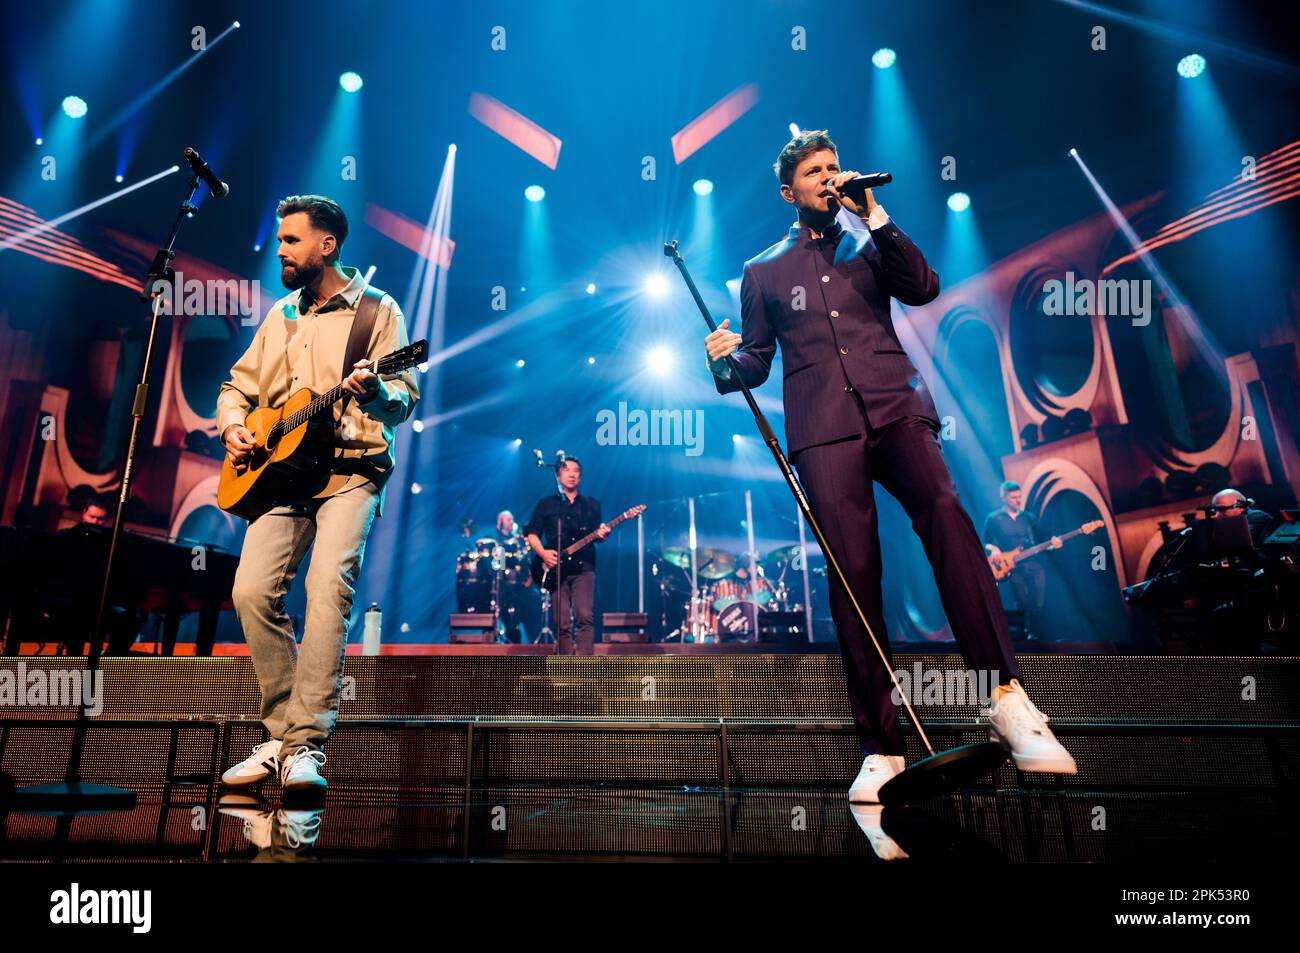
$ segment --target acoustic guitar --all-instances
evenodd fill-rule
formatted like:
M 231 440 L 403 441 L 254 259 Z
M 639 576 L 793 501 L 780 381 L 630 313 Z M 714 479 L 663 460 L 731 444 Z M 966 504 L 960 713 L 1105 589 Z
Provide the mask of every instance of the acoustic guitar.
M 318 484 L 334 460 L 334 434 L 333 405 L 346 396 L 352 396 L 341 383 L 324 394 L 316 395 L 308 388 L 300 389 L 276 407 L 258 407 L 249 413 L 244 424 L 253 436 L 255 446 L 240 468 L 234 467 L 228 455 L 223 462 L 217 493 L 218 505 L 222 510 L 248 520 L 284 501 L 310 495 L 312 483 Z M 428 342 L 421 340 L 381 358 L 370 368 L 375 375 L 396 374 L 427 360 Z
M 988 556 L 989 564 L 997 581 L 1001 581 L 1013 572 L 1019 563 L 1051 548 L 1053 543 L 1049 540 L 1026 549 L 1022 547 Z M 1058 537 L 1062 543 L 1076 536 L 1090 534 L 1101 528 L 1105 523 L 1100 520 L 1086 522 L 1078 528 Z
M 565 577 L 579 570 L 573 555 L 598 538 L 598 530 L 583 537 L 562 550 L 559 554 L 560 561 L 558 565 Z M 530 569 L 531 580 L 550 593 L 557 590 L 557 576 L 555 567 L 547 568 L 541 558 L 534 554 Z M 626 520 L 640 515 L 647 508 L 643 503 L 628 510 L 606 524 L 611 530 Z

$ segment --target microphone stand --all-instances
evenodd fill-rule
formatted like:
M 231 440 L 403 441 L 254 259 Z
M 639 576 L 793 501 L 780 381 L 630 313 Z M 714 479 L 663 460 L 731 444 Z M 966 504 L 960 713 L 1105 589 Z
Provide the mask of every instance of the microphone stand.
M 738 362 L 729 354 L 726 359 L 733 378 L 739 385 L 765 443 L 771 452 L 803 516 L 825 556 L 830 574 L 841 586 L 868 636 L 928 754 L 926 758 L 897 775 L 880 788 L 880 803 L 887 806 L 914 803 L 950 792 L 999 767 L 1009 756 L 999 743 L 990 741 L 960 746 L 937 754 L 899 681 L 885 653 L 823 532 L 775 434 L 744 379 Z M 711 332 L 718 328 L 689 272 L 675 240 L 662 246 L 665 256 L 672 258 Z
M 109 608 L 112 573 L 133 482 L 140 431 L 148 401 L 149 374 L 159 326 L 159 314 L 165 295 L 157 287 L 161 281 L 169 289 L 176 276 L 171 264 L 175 256 L 174 247 L 182 220 L 199 210 L 192 202 L 201 182 L 199 173 L 191 175 L 187 197 L 181 203 L 165 243 L 157 251 L 148 271 L 140 297 L 143 302 L 152 302 L 152 315 L 139 382 L 134 393 L 131 430 L 124 460 L 119 498 L 113 522 L 98 609 L 89 644 L 83 685 L 103 684 L 98 677 L 105 621 Z M 88 725 L 86 691 L 82 691 L 71 745 L 63 781 L 17 788 L 10 797 L 19 810 L 61 812 L 60 828 L 70 822 L 70 815 L 83 812 L 129 810 L 135 806 L 136 796 L 133 790 L 82 781 L 80 775 Z

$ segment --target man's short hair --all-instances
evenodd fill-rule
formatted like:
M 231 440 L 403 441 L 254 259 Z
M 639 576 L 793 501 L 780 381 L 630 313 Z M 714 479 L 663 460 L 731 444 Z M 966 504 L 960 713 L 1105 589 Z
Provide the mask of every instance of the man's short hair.
M 332 234 L 336 237 L 337 249 L 341 249 L 349 233 L 348 220 L 341 206 L 326 196 L 310 194 L 288 196 L 279 203 L 276 210 L 277 217 L 282 219 L 289 215 L 297 213 L 305 213 L 314 227 L 318 230 Z
M 581 472 L 582 468 L 582 464 L 580 460 L 576 457 L 571 456 L 567 456 L 564 462 L 564 465 L 567 465 L 568 463 L 572 463 L 576 465 Z
M 803 130 L 782 148 L 774 165 L 774 170 L 782 185 L 789 185 L 792 181 L 795 169 L 804 158 L 818 151 L 827 150 L 838 153 L 837 147 L 829 137 L 827 130 Z
M 1014 481 L 1008 480 L 1001 484 L 1000 489 L 1000 495 L 1004 496 L 1011 492 L 1020 490 L 1021 488 L 1020 484 Z

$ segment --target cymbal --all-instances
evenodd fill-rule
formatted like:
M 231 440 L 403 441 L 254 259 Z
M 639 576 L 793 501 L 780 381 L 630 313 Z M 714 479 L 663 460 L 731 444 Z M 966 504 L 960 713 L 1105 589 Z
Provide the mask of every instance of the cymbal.
M 661 557 L 666 562 L 681 569 L 689 569 L 690 563 L 690 550 L 679 547 L 671 547 L 664 550 Z
M 723 578 L 731 574 L 735 570 L 736 560 L 735 555 L 723 550 L 710 548 L 698 550 L 698 575 L 707 579 L 714 580 Z
M 736 562 L 735 556 L 725 550 L 706 548 L 697 550 L 697 572 L 700 577 L 711 580 L 721 579 L 731 574 L 734 570 Z M 665 548 L 661 555 L 664 562 L 685 570 L 689 570 L 691 554 L 689 549 L 678 547 Z
M 797 544 L 775 549 L 768 553 L 762 560 L 765 563 L 786 564 L 794 561 L 801 551 L 801 547 Z

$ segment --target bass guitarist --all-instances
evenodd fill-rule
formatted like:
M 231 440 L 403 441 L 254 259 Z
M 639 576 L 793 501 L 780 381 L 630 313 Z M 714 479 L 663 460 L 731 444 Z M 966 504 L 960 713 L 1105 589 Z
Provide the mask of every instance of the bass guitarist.
M 248 526 L 233 587 L 233 603 L 247 641 L 259 683 L 262 720 L 272 738 L 222 775 L 229 786 L 253 785 L 278 772 L 285 792 L 323 790 L 324 745 L 337 719 L 343 660 L 355 588 L 369 531 L 382 506 L 383 484 L 392 470 L 394 428 L 410 416 L 420 395 L 412 372 L 378 377 L 368 369 L 378 358 L 409 344 L 403 314 L 393 298 L 370 288 L 356 269 L 340 265 L 340 252 L 349 232 L 346 215 L 337 203 L 320 195 L 286 197 L 277 207 L 281 280 L 290 293 L 275 303 L 219 392 L 216 423 L 233 466 L 246 467 L 256 444 L 243 422 L 255 406 L 276 406 L 302 387 L 324 394 L 342 380 L 348 399 L 334 411 L 334 460 L 299 496 L 256 516 Z M 315 542 L 306 580 L 307 608 L 300 650 L 283 603 L 306 551 Z M 352 343 L 354 322 L 372 324 L 364 349 Z M 364 355 L 344 378 L 343 362 L 360 350 Z
M 579 493 L 582 471 L 581 462 L 571 456 L 557 467 L 558 492 L 539 499 L 523 532 L 530 547 L 548 569 L 553 570 L 559 562 L 558 551 L 594 531 L 598 541 L 604 541 L 610 534 L 610 527 L 602 522 L 600 501 Z M 561 566 L 559 586 L 554 598 L 558 654 L 594 654 L 594 597 L 596 577 L 596 558 L 594 546 L 584 546 Z M 576 626 L 576 653 L 574 635 Z
M 1039 527 L 1033 515 L 1023 510 L 1023 492 L 1019 484 L 1013 481 L 1005 481 L 1000 488 L 1001 508 L 989 514 L 984 525 L 983 538 L 987 555 L 997 557 L 1004 553 L 1037 545 L 1039 541 Z M 1040 562 L 1030 560 L 1018 565 L 1010 575 L 1000 581 L 999 586 L 1005 598 L 1010 589 L 1010 608 L 1019 609 L 1024 613 L 1024 640 L 1040 639 L 1045 595 L 1045 572 Z M 1062 543 L 1059 537 L 1052 536 L 1049 549 L 1059 549 Z

